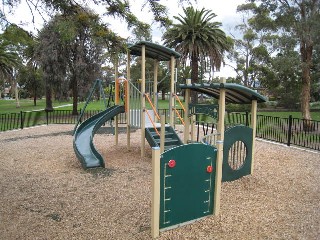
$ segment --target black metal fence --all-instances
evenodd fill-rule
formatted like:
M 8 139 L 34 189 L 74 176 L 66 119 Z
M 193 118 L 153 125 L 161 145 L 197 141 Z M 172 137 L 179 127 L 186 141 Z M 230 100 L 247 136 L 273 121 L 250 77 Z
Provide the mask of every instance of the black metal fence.
M 0 114 L 0 131 L 4 131 L 17 129 L 21 129 L 40 125 L 57 124 L 76 124 L 78 120 L 81 110 L 78 111 L 78 115 L 73 115 L 71 110 L 55 110 L 51 112 L 48 112 L 44 110 L 40 110 L 36 111 L 25 111 L 27 112 L 22 111 L 18 113 L 10 113 Z M 100 112 L 99 110 L 87 110 L 84 114 L 81 120 L 81 122 Z M 125 123 L 125 114 L 120 114 L 120 123 Z
M 257 137 L 276 142 L 287 144 L 288 146 L 295 145 L 320 151 L 320 121 L 309 121 L 292 117 L 282 118 L 257 114 Z M 25 112 L 0 114 L 0 131 L 4 131 L 48 124 L 76 124 L 79 116 L 77 115 L 72 115 L 72 110 L 55 110 L 51 112 L 47 112 L 44 110 L 39 111 L 29 111 Z M 226 115 L 226 126 L 231 125 L 240 124 L 247 125 L 251 124 L 251 114 L 243 112 L 233 112 Z M 199 136 L 199 132 L 202 131 L 204 135 L 210 134 L 216 126 L 216 124 L 197 121 L 197 136 Z M 99 112 L 98 110 L 89 110 L 84 113 L 82 120 L 83 121 Z M 166 117 L 167 122 L 169 113 L 168 109 L 159 109 L 159 115 L 164 114 Z M 124 113 L 119 115 L 120 123 L 126 123 L 125 114 Z M 183 118 L 184 113 L 182 109 L 178 109 L 179 113 Z M 179 124 L 178 118 L 175 123 Z M 79 115 L 81 110 L 79 110 Z
M 286 118 L 275 117 L 271 116 L 259 115 L 258 113 L 257 118 L 257 125 L 256 136 L 260 138 L 281 143 L 287 144 L 288 146 L 293 145 L 299 146 L 316 150 L 320 151 L 320 121 L 300 119 L 298 118 L 293 118 L 292 115 Z M 240 124 L 247 125 L 251 124 L 251 113 L 228 113 L 227 118 L 227 124 L 231 125 Z

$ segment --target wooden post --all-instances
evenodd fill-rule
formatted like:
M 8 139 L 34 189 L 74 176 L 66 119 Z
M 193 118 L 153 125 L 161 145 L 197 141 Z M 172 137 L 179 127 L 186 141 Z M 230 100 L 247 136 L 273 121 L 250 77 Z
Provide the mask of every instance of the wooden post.
M 190 93 L 190 89 L 186 89 L 185 92 L 185 106 L 184 121 L 185 125 L 184 126 L 184 144 L 188 144 L 187 143 L 189 139 L 190 124 L 190 120 L 188 114 L 189 116 L 189 111 Z M 187 79 L 186 84 L 191 84 L 191 80 L 189 79 Z
M 171 56 L 171 62 L 170 60 L 171 66 L 171 72 L 170 89 L 170 94 L 169 111 L 169 122 L 172 127 L 174 124 L 174 114 L 173 110 L 174 106 L 174 98 L 173 94 L 175 93 L 174 89 L 175 83 L 174 79 L 175 77 L 175 60 L 174 56 Z
M 142 45 L 141 68 L 141 157 L 144 157 L 145 155 L 145 113 L 146 109 L 145 96 L 145 67 L 146 55 L 145 50 L 146 52 L 146 46 L 144 45 Z
M 125 101 L 126 99 L 125 105 L 126 103 L 126 108 L 127 112 L 126 112 L 127 130 L 127 148 L 129 151 L 130 147 L 131 130 L 130 121 L 131 121 L 130 118 L 130 84 L 129 82 L 131 77 L 130 66 L 131 56 L 129 50 L 127 53 L 127 80 L 126 82 L 127 86 L 126 88 L 127 90 L 125 98 L 126 97 Z
M 118 79 L 118 57 L 116 57 L 115 60 L 115 105 L 119 105 L 120 101 L 119 97 L 120 89 Z M 115 119 L 115 144 L 118 145 L 118 117 L 116 114 Z
M 158 69 L 159 63 L 158 65 L 158 60 L 154 60 L 154 74 L 153 91 L 153 103 L 155 107 L 155 108 L 158 112 L 158 106 L 157 91 Z M 157 117 L 155 117 L 154 120 L 156 122 L 158 121 Z
M 220 88 L 219 109 L 218 132 L 219 133 L 217 143 L 218 153 L 217 151 L 216 172 L 215 184 L 214 199 L 214 214 L 217 215 L 219 214 L 220 208 L 221 186 L 222 178 L 222 174 L 223 152 L 223 148 L 225 125 L 224 127 L 225 106 L 225 89 L 222 85 L 226 82 L 226 78 L 220 78 L 220 82 L 222 87 Z
M 194 132 L 195 124 L 195 120 L 196 116 L 194 115 L 192 115 L 191 118 L 191 142 L 194 142 L 194 136 L 195 130 Z
M 151 232 L 152 238 L 157 238 L 159 235 L 160 212 L 160 148 L 158 147 L 153 147 L 152 150 L 152 190 L 151 211 Z
M 253 130 L 253 134 L 252 151 L 252 155 L 251 170 L 251 174 L 253 174 L 254 170 L 254 165 L 255 147 L 256 130 L 257 122 L 257 100 L 252 100 L 251 113 L 251 126 Z
M 165 115 L 161 115 L 160 119 L 161 123 L 160 141 L 160 149 L 161 155 L 164 151 L 165 135 Z

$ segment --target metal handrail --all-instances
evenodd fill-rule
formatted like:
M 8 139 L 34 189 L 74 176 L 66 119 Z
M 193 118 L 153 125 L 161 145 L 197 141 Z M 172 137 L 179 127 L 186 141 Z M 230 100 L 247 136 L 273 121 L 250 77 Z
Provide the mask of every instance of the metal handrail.
M 178 109 L 174 108 L 173 109 L 176 113 L 178 116 L 178 117 L 182 123 L 184 126 L 185 124 L 181 116 L 177 110 Z
M 148 94 L 146 92 L 145 95 L 154 112 L 158 120 L 160 120 L 160 117 L 157 112 Z
M 184 112 L 186 112 L 186 111 L 179 97 L 175 94 L 173 94 L 173 95 L 178 101 Z
M 154 122 L 151 117 L 147 110 L 145 109 L 146 114 L 147 112 L 148 117 L 152 124 L 157 134 L 160 136 L 160 134 L 157 129 L 154 123 Z

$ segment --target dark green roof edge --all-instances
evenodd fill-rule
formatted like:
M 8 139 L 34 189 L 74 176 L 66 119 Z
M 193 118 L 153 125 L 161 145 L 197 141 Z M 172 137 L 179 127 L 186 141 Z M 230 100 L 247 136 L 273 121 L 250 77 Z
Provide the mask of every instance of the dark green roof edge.
M 146 41 L 141 41 L 134 44 L 128 44 L 128 48 L 130 51 L 130 55 L 141 56 L 142 54 L 142 46 L 145 45 L 146 47 L 146 57 L 159 60 L 160 61 L 167 61 L 171 60 L 172 55 L 175 58 L 180 58 L 181 54 L 172 49 L 165 47 L 165 46 L 150 42 Z
M 251 103 L 252 100 L 257 100 L 258 103 L 266 102 L 266 98 L 260 94 L 253 90 L 249 88 L 239 84 L 231 83 L 213 83 L 209 84 L 204 83 L 200 84 L 179 84 L 180 89 L 189 89 L 200 92 L 204 93 L 213 97 L 218 98 L 219 94 L 218 90 L 222 88 L 226 89 L 226 102 L 242 104 L 246 104 Z

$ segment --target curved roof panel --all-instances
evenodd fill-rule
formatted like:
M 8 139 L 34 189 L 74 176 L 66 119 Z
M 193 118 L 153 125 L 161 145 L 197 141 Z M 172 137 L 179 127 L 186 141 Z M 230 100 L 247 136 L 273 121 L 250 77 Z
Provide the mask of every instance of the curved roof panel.
M 219 99 L 220 93 L 220 89 L 223 88 L 226 90 L 226 102 L 229 103 L 243 104 L 247 104 L 251 103 L 252 100 L 257 100 L 258 103 L 265 102 L 266 102 L 266 98 L 255 91 L 249 88 L 242 85 L 231 83 L 213 83 L 209 84 L 204 83 L 200 84 L 179 84 L 180 88 L 184 89 L 188 89 L 202 93 L 206 94 L 215 98 Z
M 146 57 L 159 60 L 160 61 L 170 61 L 172 56 L 174 56 L 174 58 L 179 58 L 181 55 L 177 52 L 172 49 L 166 47 L 158 44 L 146 41 L 141 41 L 137 43 L 132 45 L 128 46 L 131 55 L 140 56 L 142 55 L 142 46 L 145 45 L 146 49 Z

